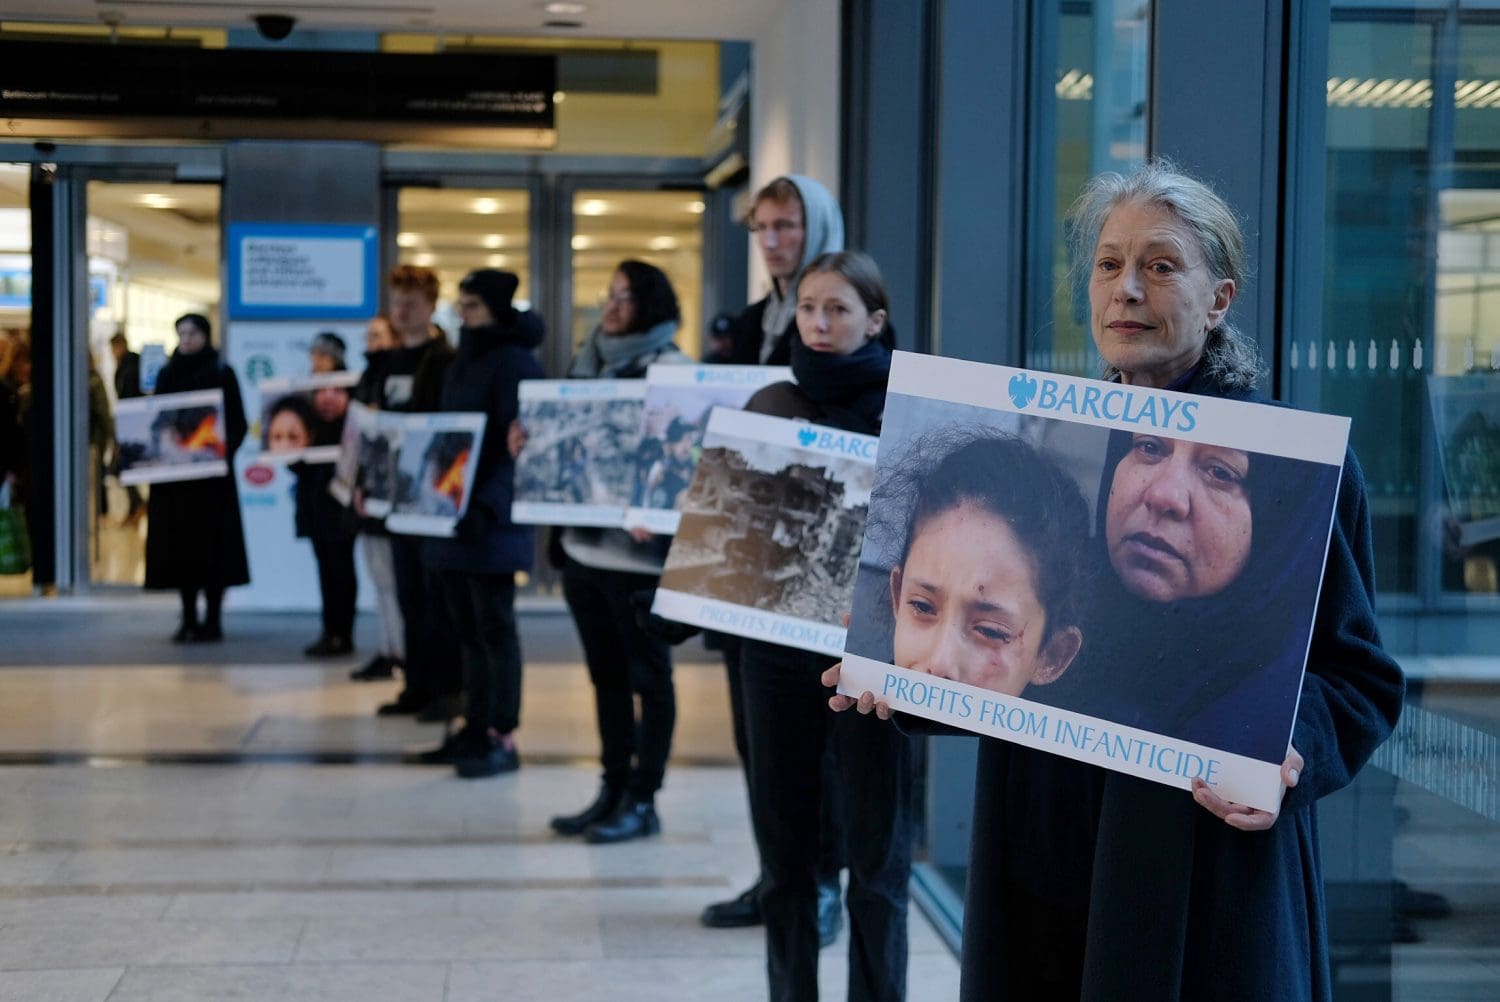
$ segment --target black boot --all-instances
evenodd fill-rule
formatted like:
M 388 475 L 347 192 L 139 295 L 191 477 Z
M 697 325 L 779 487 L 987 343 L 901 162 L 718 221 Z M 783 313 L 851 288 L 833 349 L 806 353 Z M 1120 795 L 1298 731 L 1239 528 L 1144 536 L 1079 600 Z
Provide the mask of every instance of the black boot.
M 415 754 L 415 761 L 420 764 L 430 764 L 451 765 L 461 756 L 471 753 L 479 745 L 481 734 L 466 726 L 446 735 L 442 743 L 437 747 Z
M 584 834 L 587 842 L 595 844 L 606 844 L 620 842 L 656 834 L 660 831 L 660 823 L 651 801 L 640 801 L 627 794 L 610 817 L 591 825 Z
M 763 921 L 759 898 L 761 890 L 761 881 L 758 877 L 756 882 L 736 897 L 711 904 L 705 908 L 700 917 L 701 925 L 712 928 L 736 928 L 760 925 Z
M 593 802 L 578 814 L 553 817 L 549 823 L 555 832 L 565 835 L 581 835 L 592 825 L 607 818 L 614 813 L 622 798 L 622 790 L 604 783 Z
M 385 655 L 376 655 L 361 668 L 351 671 L 350 679 L 354 681 L 373 681 L 389 679 L 394 675 L 394 661 Z

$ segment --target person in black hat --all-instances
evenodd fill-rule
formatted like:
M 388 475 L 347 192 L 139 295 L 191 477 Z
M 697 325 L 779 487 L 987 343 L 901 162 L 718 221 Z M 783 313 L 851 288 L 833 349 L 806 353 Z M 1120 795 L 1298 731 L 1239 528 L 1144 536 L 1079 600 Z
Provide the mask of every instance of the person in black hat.
M 544 341 L 545 327 L 536 312 L 516 310 L 511 302 L 519 284 L 516 274 L 486 269 L 472 272 L 460 282 L 456 306 L 462 323 L 458 352 L 443 381 L 438 410 L 450 412 L 482 412 L 488 416 L 477 459 L 470 499 L 452 538 L 425 539 L 422 562 L 436 573 L 442 598 L 456 632 L 464 680 L 464 726 L 422 757 L 423 762 L 453 765 L 460 778 L 483 778 L 519 768 L 514 733 L 519 724 L 522 658 L 514 610 L 516 572 L 531 570 L 534 549 L 533 528 L 511 522 L 514 462 L 506 443 L 506 432 L 518 416 L 518 382 L 545 375 L 533 351 Z
M 309 344 L 310 365 L 313 373 L 326 373 L 346 370 L 346 344 L 343 338 L 331 331 L 325 331 L 316 335 Z
M 736 315 L 729 312 L 720 312 L 709 323 L 703 358 L 704 364 L 727 364 L 733 362 L 734 341 L 733 337 Z

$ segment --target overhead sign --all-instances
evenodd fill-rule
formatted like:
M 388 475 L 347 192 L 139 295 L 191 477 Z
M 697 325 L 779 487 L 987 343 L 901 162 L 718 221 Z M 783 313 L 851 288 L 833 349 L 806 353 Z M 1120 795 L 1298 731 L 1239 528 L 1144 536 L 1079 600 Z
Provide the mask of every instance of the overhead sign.
M 430 55 L 286 50 L 224 50 L 126 44 L 94 44 L 8 41 L 0 44 L 0 65 L 5 65 L 5 81 L 0 90 L 0 116 L 22 118 L 150 116 L 231 119 L 440 122 L 489 127 L 553 129 L 558 57 L 553 55 L 506 53 Z
M 325 224 L 245 223 L 228 226 L 229 310 L 230 318 L 299 319 L 365 319 L 376 313 L 378 293 L 376 231 L 374 226 Z

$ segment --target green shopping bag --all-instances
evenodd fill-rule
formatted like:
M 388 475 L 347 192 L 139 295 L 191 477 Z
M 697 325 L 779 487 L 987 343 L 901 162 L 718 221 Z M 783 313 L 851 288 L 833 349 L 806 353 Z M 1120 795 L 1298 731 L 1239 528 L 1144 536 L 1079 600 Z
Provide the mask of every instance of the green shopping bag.
M 31 550 L 24 508 L 18 503 L 12 503 L 9 486 L 0 484 L 0 575 L 10 575 L 24 573 L 31 569 Z

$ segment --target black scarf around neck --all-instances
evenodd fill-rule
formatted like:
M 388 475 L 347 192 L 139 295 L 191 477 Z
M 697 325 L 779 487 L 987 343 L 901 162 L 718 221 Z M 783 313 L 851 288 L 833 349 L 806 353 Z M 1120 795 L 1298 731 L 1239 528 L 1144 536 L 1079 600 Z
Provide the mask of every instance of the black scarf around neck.
M 885 394 L 891 361 L 891 352 L 878 341 L 871 341 L 847 356 L 811 350 L 795 335 L 791 340 L 791 366 L 799 390 L 810 400 L 827 410 L 847 412 L 851 429 L 873 433 L 878 432 L 885 405 Z

